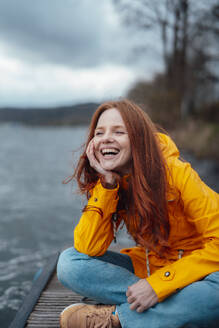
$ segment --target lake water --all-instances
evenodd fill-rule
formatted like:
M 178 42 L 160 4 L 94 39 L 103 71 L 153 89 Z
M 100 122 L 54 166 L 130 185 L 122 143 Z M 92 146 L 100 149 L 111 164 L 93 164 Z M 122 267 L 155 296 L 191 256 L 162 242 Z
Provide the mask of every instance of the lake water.
M 84 142 L 87 128 L 83 127 L 27 127 L 15 124 L 0 125 L 0 232 L 0 328 L 7 328 L 21 304 L 23 298 L 28 292 L 31 286 L 34 275 L 47 261 L 50 256 L 65 245 L 71 245 L 73 236 L 73 229 L 81 214 L 81 209 L 87 201 L 72 189 L 72 182 L 67 185 L 62 184 L 63 179 L 72 174 L 73 158 L 72 151 L 79 148 Z M 219 192 L 219 169 L 217 164 L 211 161 L 198 161 L 185 153 L 183 157 L 192 161 L 192 165 L 209 185 Z

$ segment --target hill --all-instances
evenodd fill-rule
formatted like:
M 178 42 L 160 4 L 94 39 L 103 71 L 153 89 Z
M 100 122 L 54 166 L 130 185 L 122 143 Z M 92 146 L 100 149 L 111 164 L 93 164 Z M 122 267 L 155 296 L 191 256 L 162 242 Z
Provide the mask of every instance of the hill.
M 57 107 L 53 108 L 0 108 L 0 123 L 9 122 L 16 122 L 24 124 L 33 125 L 84 125 L 89 123 L 92 116 L 95 110 L 100 104 L 94 103 L 85 103 L 83 104 Z

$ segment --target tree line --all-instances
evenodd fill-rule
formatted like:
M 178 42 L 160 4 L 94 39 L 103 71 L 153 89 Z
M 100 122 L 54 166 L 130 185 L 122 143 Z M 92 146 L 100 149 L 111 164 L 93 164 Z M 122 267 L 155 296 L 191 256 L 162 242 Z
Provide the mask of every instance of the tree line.
M 155 76 L 153 81 L 139 81 L 129 92 L 128 96 L 133 99 L 144 103 L 148 103 L 154 109 L 154 113 L 164 121 L 167 113 L 175 119 L 181 119 L 190 116 L 202 116 L 208 120 L 215 120 L 219 121 L 219 70 L 218 66 L 219 58 L 219 6 L 217 1 L 213 0 L 137 0 L 113 0 L 116 7 L 124 24 L 131 26 L 137 31 L 141 33 L 140 44 L 139 44 L 147 61 L 147 44 L 148 32 L 153 31 L 154 35 L 159 36 L 161 47 L 160 57 L 162 58 L 164 70 Z

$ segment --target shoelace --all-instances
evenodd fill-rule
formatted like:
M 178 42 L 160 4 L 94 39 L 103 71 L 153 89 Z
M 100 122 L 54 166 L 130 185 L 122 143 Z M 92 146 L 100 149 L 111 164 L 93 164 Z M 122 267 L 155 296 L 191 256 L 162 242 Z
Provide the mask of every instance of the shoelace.
M 94 313 L 93 314 L 87 315 L 87 319 L 86 326 L 88 328 L 113 328 L 112 321 L 109 315 L 107 317 L 105 316 L 101 318 L 100 316 Z
M 100 309 L 99 312 L 92 312 L 87 314 L 86 319 L 87 328 L 113 328 L 113 322 L 112 313 L 111 313 L 105 309 Z

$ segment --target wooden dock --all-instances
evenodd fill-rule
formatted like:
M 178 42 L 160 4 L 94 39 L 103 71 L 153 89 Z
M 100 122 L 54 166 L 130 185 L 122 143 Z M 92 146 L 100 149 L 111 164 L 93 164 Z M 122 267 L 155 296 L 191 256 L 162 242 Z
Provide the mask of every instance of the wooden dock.
M 51 280 L 41 295 L 27 321 L 25 327 L 30 328 L 44 327 L 59 328 L 59 316 L 63 309 L 69 305 L 73 303 L 77 303 L 82 301 L 82 297 L 76 294 L 62 286 L 59 282 L 55 273 L 53 275 Z
M 72 303 L 76 303 L 84 301 L 83 297 L 67 289 L 58 281 L 56 273 L 56 266 L 59 256 L 59 252 L 52 257 L 43 270 L 39 277 L 35 282 L 30 292 L 25 299 L 23 304 L 17 313 L 9 328 L 59 328 L 59 316 L 63 309 Z M 114 245 L 109 248 L 114 251 L 118 251 L 122 248 L 118 245 Z M 86 299 L 86 303 L 92 304 L 95 301 Z

